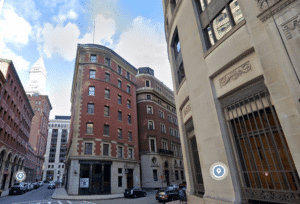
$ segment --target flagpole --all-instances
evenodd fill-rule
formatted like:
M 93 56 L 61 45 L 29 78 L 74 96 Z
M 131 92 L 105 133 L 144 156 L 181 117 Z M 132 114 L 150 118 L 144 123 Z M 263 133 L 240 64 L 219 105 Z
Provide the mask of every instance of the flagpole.
M 93 36 L 93 43 L 94 45 L 95 32 L 95 20 L 94 18 L 94 23 Z

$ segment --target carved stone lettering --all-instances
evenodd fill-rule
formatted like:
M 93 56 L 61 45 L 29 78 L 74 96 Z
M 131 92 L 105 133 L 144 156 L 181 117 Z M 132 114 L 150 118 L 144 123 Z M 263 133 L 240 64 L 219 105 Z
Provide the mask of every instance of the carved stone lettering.
M 249 61 L 245 63 L 232 71 L 219 79 L 219 83 L 221 88 L 225 86 L 227 84 L 232 81 L 234 81 L 239 78 L 239 77 L 245 73 L 249 72 L 251 70 L 251 66 Z
M 257 1 L 257 5 L 261 11 L 265 10 L 272 6 L 276 3 L 280 1 L 281 0 L 255 0 Z
M 300 34 L 300 20 L 299 16 L 297 16 L 291 20 L 283 25 L 281 26 L 284 34 L 287 40 L 289 40 L 296 36 Z M 294 31 L 296 30 L 296 32 L 292 32 Z
M 184 118 L 191 110 L 191 108 L 190 104 L 188 105 L 187 106 L 183 111 Z

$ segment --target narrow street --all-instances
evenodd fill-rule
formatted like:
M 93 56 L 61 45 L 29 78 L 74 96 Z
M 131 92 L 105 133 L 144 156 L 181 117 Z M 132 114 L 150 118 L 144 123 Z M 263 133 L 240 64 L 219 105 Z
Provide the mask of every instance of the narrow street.
M 155 191 L 147 192 L 147 196 L 145 197 L 133 199 L 134 198 L 125 198 L 106 200 L 94 200 L 90 201 L 70 200 L 56 200 L 51 198 L 52 194 L 54 193 L 54 189 L 49 189 L 48 190 L 47 185 L 45 185 L 41 187 L 33 190 L 21 195 L 9 195 L 2 198 L 0 198 L 0 203 L 3 204 L 120 204 L 118 203 L 127 204 L 153 204 L 158 203 L 155 199 Z

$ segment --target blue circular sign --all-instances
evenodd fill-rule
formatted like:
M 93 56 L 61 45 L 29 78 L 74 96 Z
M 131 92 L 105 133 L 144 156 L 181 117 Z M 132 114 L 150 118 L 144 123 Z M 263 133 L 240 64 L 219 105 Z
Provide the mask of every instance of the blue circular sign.
M 215 176 L 217 177 L 221 177 L 225 174 L 225 170 L 223 166 L 219 165 L 217 166 L 215 166 L 213 171 Z
M 218 180 L 222 180 L 227 177 L 228 171 L 227 167 L 224 163 L 218 162 L 217 162 L 213 164 L 210 169 L 210 174 L 213 179 Z
M 15 175 L 16 180 L 20 182 L 24 181 L 26 179 L 26 175 L 24 171 L 20 170 L 22 171 L 18 171 Z

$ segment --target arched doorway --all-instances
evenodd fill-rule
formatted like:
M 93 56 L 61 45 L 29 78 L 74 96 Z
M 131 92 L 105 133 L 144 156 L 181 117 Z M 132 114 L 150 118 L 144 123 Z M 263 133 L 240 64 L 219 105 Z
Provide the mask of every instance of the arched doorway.
M 13 178 L 14 176 L 14 172 L 16 168 L 18 158 L 17 160 L 17 156 L 15 156 L 11 169 L 10 174 L 9 189 L 12 185 Z
M 169 166 L 168 161 L 165 161 L 164 165 L 165 171 L 164 169 L 165 179 L 168 187 L 170 185 L 169 172 L 168 168 Z

